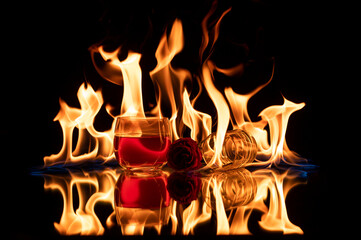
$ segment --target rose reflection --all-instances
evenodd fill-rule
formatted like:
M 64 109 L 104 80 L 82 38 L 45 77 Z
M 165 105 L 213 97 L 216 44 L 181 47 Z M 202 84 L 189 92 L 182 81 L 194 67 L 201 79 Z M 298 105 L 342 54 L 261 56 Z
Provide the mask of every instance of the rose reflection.
M 126 171 L 121 172 L 115 187 L 114 194 L 115 211 L 118 224 L 122 227 L 122 233 L 127 235 L 132 234 L 143 234 L 144 227 L 154 227 L 160 231 L 161 226 L 168 223 L 170 212 L 170 197 L 167 188 L 167 173 L 159 170 L 159 171 L 142 172 Z
M 171 197 L 176 201 L 181 204 L 185 204 L 184 205 L 188 204 L 197 199 L 199 193 L 201 188 L 202 183 L 199 174 L 190 173 L 182 172 L 173 172 L 168 179 L 168 183 L 167 188 Z

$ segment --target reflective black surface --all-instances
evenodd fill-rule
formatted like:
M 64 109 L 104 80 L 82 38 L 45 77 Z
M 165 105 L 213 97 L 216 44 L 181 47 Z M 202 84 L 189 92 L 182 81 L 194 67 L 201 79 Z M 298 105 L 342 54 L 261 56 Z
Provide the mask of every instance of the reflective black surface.
M 18 203 L 26 201 L 28 208 L 20 208 L 25 215 L 24 220 L 28 218 L 28 223 L 16 232 L 17 237 L 28 236 L 37 237 L 52 236 L 61 237 L 58 232 L 66 235 L 71 232 L 62 232 L 62 227 L 68 231 L 74 230 L 78 234 L 77 225 L 82 223 L 84 228 L 82 234 L 100 234 L 104 236 L 114 237 L 126 234 L 143 234 L 147 237 L 158 233 L 164 236 L 178 235 L 184 233 L 198 235 L 208 235 L 216 237 L 217 229 L 217 214 L 223 214 L 216 202 L 223 202 L 226 215 L 231 217 L 231 223 L 233 234 L 243 234 L 241 216 L 249 216 L 247 227 L 252 235 L 244 235 L 250 237 L 275 236 L 287 238 L 294 237 L 309 237 L 315 234 L 323 234 L 321 223 L 327 222 L 322 194 L 320 169 L 312 167 L 305 168 L 271 169 L 240 169 L 224 172 L 205 173 L 180 177 L 168 170 L 129 178 L 133 174 L 112 166 L 105 168 L 101 169 L 85 170 L 70 168 L 39 170 L 33 171 L 33 176 L 28 175 L 27 181 L 22 184 L 29 187 L 24 189 L 22 194 L 13 195 L 18 196 L 25 194 L 27 197 L 12 203 Z M 281 189 L 285 190 L 288 186 L 294 186 L 288 193 L 284 206 L 289 219 L 288 226 L 297 231 L 298 227 L 303 231 L 304 235 L 297 234 L 285 235 L 280 231 L 266 231 L 267 224 L 260 227 L 263 214 L 271 212 L 270 204 L 284 194 Z M 192 200 L 186 201 L 181 199 L 192 194 L 206 210 L 203 216 L 212 215 L 205 222 L 197 224 L 192 231 L 184 225 L 185 217 L 191 215 L 181 215 L 191 209 Z M 132 194 L 139 187 L 138 197 L 125 194 L 126 199 L 119 200 L 122 189 L 119 184 L 124 181 L 125 176 L 132 189 Z M 176 187 L 188 180 L 193 187 L 186 188 L 182 187 L 180 192 Z M 171 207 L 176 203 L 177 222 L 173 222 Z M 253 205 L 262 194 L 264 194 L 263 205 Z M 61 218 L 68 218 L 72 220 L 72 224 L 62 223 Z M 101 199 L 112 193 L 116 192 L 115 196 L 108 199 Z M 220 191 L 221 200 L 215 197 L 214 191 Z M 69 207 L 63 212 L 64 198 Z M 279 218 L 283 214 L 270 216 L 271 220 Z M 84 226 L 84 219 L 95 218 Z M 178 178 L 177 182 L 166 180 L 175 176 Z M 158 185 L 162 182 L 168 184 L 167 189 Z M 143 194 L 151 194 L 152 191 L 153 197 L 139 196 Z M 86 232 L 90 224 L 93 228 L 92 232 Z M 284 183 L 281 188 L 277 187 L 277 178 L 279 183 Z M 134 199 L 138 199 L 134 206 L 130 205 Z M 153 195 L 159 190 L 160 198 Z M 157 199 L 167 202 L 157 204 Z M 139 225 L 146 221 L 144 229 Z M 275 205 L 282 206 L 282 200 Z M 136 231 L 132 225 L 141 228 Z M 153 191 L 145 190 L 154 187 Z M 250 213 L 245 214 L 246 208 Z M 146 218 L 140 214 L 147 214 Z M 37 221 L 30 221 L 35 217 Z M 156 205 L 163 207 L 157 209 Z M 74 201 L 69 205 L 69 200 Z M 12 219 L 18 218 L 14 215 Z M 230 190 L 226 189 L 227 184 Z

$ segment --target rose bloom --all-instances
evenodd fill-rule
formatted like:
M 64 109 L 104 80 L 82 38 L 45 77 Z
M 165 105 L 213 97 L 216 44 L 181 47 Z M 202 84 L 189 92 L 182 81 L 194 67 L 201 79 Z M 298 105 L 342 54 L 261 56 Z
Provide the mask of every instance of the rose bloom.
M 197 142 L 190 138 L 180 138 L 171 144 L 167 154 L 168 162 L 168 166 L 176 170 L 181 170 L 186 171 L 198 169 L 202 167 L 201 159 L 202 161 L 202 155 L 197 143 Z
M 191 174 L 184 172 L 174 172 L 168 177 L 167 182 L 167 189 L 170 196 L 171 197 L 179 203 L 182 204 L 190 204 L 192 201 L 197 199 L 199 191 L 200 191 L 202 183 L 201 180 L 197 174 Z

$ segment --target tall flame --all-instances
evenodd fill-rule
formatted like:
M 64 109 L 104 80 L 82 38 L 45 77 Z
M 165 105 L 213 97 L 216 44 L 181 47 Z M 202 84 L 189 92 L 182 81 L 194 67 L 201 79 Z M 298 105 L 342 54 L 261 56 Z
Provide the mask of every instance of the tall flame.
M 270 129 L 270 134 L 271 138 L 270 143 L 271 145 L 269 149 L 262 151 L 262 153 L 271 154 L 269 161 L 273 163 L 278 163 L 282 160 L 290 164 L 295 164 L 297 160 L 301 159 L 300 157 L 288 148 L 285 138 L 287 127 L 288 121 L 292 113 L 303 108 L 305 105 L 305 103 L 301 103 L 297 104 L 290 101 L 284 98 L 284 104 L 277 106 L 278 105 L 271 106 L 265 109 L 259 114 L 262 118 L 262 119 L 267 121 Z
M 227 130 L 230 118 L 230 112 L 226 101 L 221 93 L 217 89 L 214 85 L 212 80 L 213 76 L 211 72 L 212 70 L 212 63 L 207 63 L 203 65 L 202 70 L 203 76 L 203 80 L 205 87 L 217 110 L 217 129 L 215 143 L 215 152 L 212 160 L 207 164 L 211 166 L 214 165 L 221 167 L 222 163 L 220 159 L 220 155 L 221 155 L 224 138 Z
M 157 96 L 158 104 L 156 108 L 160 116 L 161 114 L 162 105 L 165 105 L 171 109 L 171 124 L 174 138 L 178 139 L 182 133 L 181 125 L 179 124 L 180 120 L 177 120 L 178 114 L 180 115 L 182 110 L 180 107 L 182 104 L 182 96 L 185 80 L 190 79 L 190 73 L 184 69 L 174 69 L 171 64 L 174 57 L 176 55 L 182 50 L 184 45 L 182 24 L 180 20 L 176 19 L 173 24 L 173 25 L 168 38 L 166 32 L 165 32 L 161 39 L 155 54 L 157 61 L 157 65 L 149 74 L 155 86 L 159 88 L 159 95 Z
M 95 129 L 93 125 L 94 119 L 103 104 L 103 99 L 100 91 L 94 91 L 92 87 L 82 84 L 79 89 L 77 94 L 81 109 L 69 107 L 64 101 L 60 99 L 60 111 L 54 119 L 54 121 L 59 121 L 63 132 L 63 143 L 62 148 L 59 153 L 50 156 L 44 157 L 44 161 L 45 165 L 52 165 L 58 163 L 63 163 L 80 162 L 100 158 L 105 160 L 109 160 L 113 153 L 112 143 L 113 139 L 113 133 L 112 129 L 104 132 L 100 132 Z M 76 127 L 78 130 L 78 139 L 74 152 L 72 148 L 73 132 Z M 90 142 L 95 141 L 93 149 L 90 149 Z
M 101 45 L 98 50 L 102 57 L 106 61 L 115 68 L 119 68 L 122 74 L 123 84 L 123 97 L 120 115 L 125 116 L 134 116 L 143 117 L 145 116 L 144 112 L 142 94 L 142 74 L 141 69 L 139 63 L 141 56 L 141 54 L 129 51 L 128 56 L 124 61 L 120 61 L 118 57 L 119 52 L 120 48 L 113 52 L 109 53 L 104 51 L 103 47 Z
M 191 129 L 191 133 L 190 134 L 192 139 L 199 142 L 200 141 L 205 138 L 211 133 L 212 127 L 212 120 L 210 115 L 196 110 L 193 107 L 191 103 L 188 95 L 188 91 L 185 89 L 183 93 L 183 121 L 186 126 L 187 126 Z

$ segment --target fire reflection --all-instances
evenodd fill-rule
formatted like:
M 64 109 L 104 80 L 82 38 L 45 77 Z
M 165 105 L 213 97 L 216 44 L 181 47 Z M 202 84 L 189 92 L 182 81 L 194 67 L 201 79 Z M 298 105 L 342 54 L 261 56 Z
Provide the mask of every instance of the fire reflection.
M 104 232 L 104 228 L 94 210 L 96 204 L 100 202 L 111 204 L 113 207 L 113 189 L 118 175 L 115 170 L 106 169 L 102 171 L 93 171 L 89 172 L 81 171 L 74 171 L 68 170 L 68 174 L 44 174 L 44 189 L 50 189 L 59 191 L 61 193 L 63 200 L 63 211 L 61 217 L 60 222 L 54 224 L 56 230 L 63 235 L 72 235 L 76 234 L 85 235 L 102 235 Z M 106 225 L 109 227 L 113 225 L 112 220 L 112 214 L 106 219 Z M 76 199 L 78 202 L 78 207 L 76 203 Z
M 131 172 L 113 168 L 89 171 L 68 169 L 66 174 L 52 173 L 46 172 L 42 174 L 45 180 L 44 188 L 59 191 L 63 199 L 63 211 L 59 222 L 54 223 L 55 228 L 61 235 L 102 235 L 108 229 L 120 227 L 123 235 L 142 235 L 146 229 L 154 229 L 160 234 L 195 234 L 199 226 L 216 226 L 215 234 L 253 234 L 255 228 L 261 231 L 282 232 L 286 234 L 303 234 L 302 229 L 291 222 L 288 216 L 286 202 L 287 193 L 305 180 L 301 176 L 303 172 L 293 168 L 285 170 L 268 168 L 264 169 L 248 170 L 243 168 L 229 171 L 222 171 L 194 173 L 184 173 L 164 171 L 145 172 Z M 109 205 L 113 211 L 107 216 L 97 216 L 100 214 L 94 209 L 98 205 Z M 257 222 L 251 217 L 252 213 L 260 217 Z M 249 225 L 256 226 L 249 229 Z

